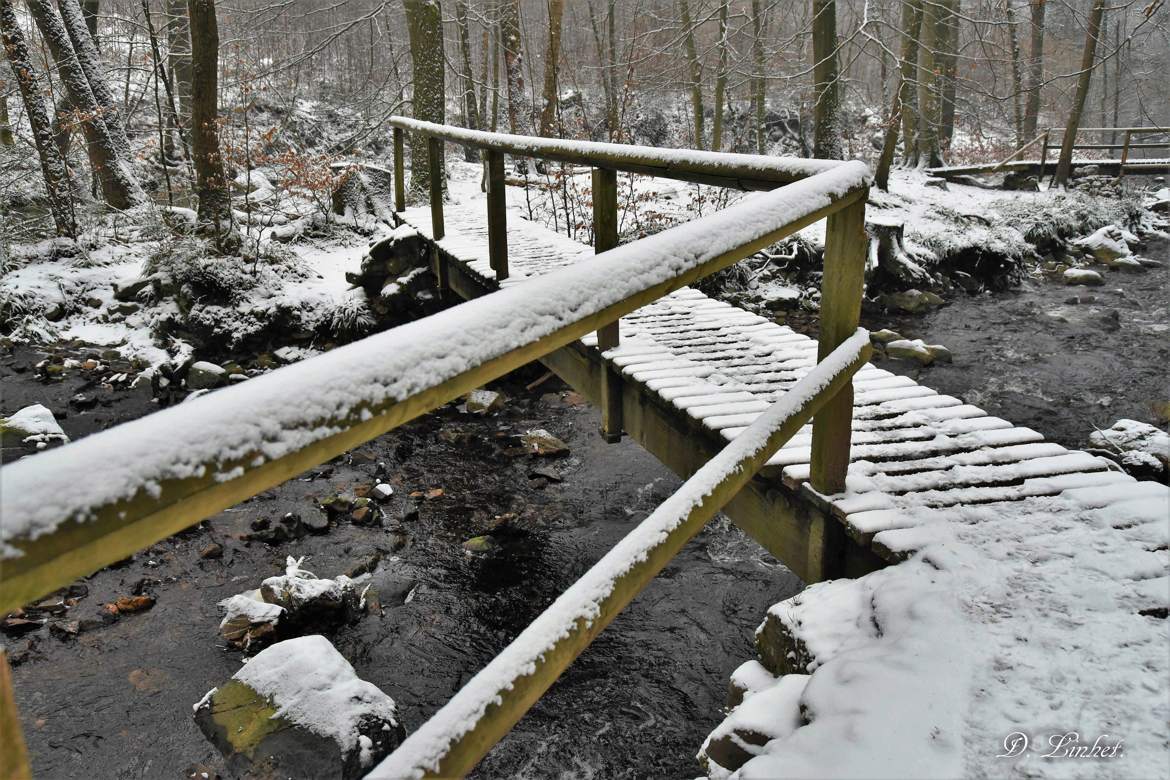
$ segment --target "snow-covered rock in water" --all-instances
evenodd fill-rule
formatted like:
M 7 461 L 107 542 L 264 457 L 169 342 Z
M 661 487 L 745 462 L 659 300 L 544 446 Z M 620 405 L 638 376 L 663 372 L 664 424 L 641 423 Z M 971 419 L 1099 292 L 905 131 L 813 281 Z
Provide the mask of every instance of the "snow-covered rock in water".
M 800 707 L 800 700 L 810 676 L 801 674 L 787 674 L 761 690 L 747 691 L 742 702 L 732 710 L 720 725 L 709 734 L 698 755 L 699 761 L 712 777 L 735 771 L 753 757 L 762 753 L 762 747 L 771 740 L 790 736 L 803 722 Z
M 1109 266 L 1116 270 L 1135 272 L 1145 271 L 1145 267 L 1140 258 L 1131 255 L 1129 256 L 1121 257 L 1114 260 Z
M 539 456 L 554 456 L 565 455 L 569 453 L 569 447 L 561 440 L 544 429 L 534 429 L 529 431 L 522 436 L 522 444 L 526 450 Z
M 260 592 L 263 601 L 283 607 L 297 623 L 313 623 L 318 621 L 329 623 L 347 619 L 356 613 L 361 597 L 355 582 L 344 575 L 331 579 L 319 578 L 300 567 L 303 559 L 295 559 L 290 556 L 287 560 L 286 574 L 267 578 L 261 583 Z
M 68 442 L 69 438 L 64 432 L 49 409 L 41 404 L 35 404 L 22 408 L 7 418 L 0 418 L 0 441 L 5 446 L 14 446 L 22 444 L 30 444 L 42 448 L 52 442 Z
M 872 344 L 887 344 L 891 342 L 903 339 L 902 335 L 890 329 L 883 329 L 870 332 L 870 339 Z
M 188 390 L 204 390 L 218 387 L 227 381 L 227 370 L 220 366 L 206 361 L 198 361 L 191 365 L 186 376 Z
M 905 291 L 886 293 L 881 296 L 880 301 L 887 310 L 915 314 L 924 313 L 943 304 L 944 300 L 933 292 L 911 289 Z
M 246 650 L 260 646 L 274 640 L 279 622 L 286 611 L 284 607 L 264 601 L 259 590 L 236 595 L 220 601 L 218 605 L 226 612 L 219 626 L 221 636 L 232 646 Z
M 1159 213 L 1166 214 L 1170 213 L 1170 188 L 1161 188 L 1155 192 L 1151 198 L 1143 203 L 1144 208 Z
M 1090 269 L 1076 268 L 1070 268 L 1065 271 L 1063 275 L 1063 279 L 1066 284 L 1071 285 L 1099 286 L 1104 285 L 1105 281 L 1101 274 Z
M 279 642 L 259 653 L 223 686 L 213 689 L 194 707 L 194 718 L 200 729 L 224 756 L 233 776 L 318 779 L 357 780 L 397 747 L 405 737 L 405 728 L 398 722 L 395 701 L 371 683 L 362 680 L 325 637 L 314 635 Z
M 1166 467 L 1153 455 L 1147 452 L 1134 450 L 1123 453 L 1120 458 L 1120 462 L 1123 469 L 1136 479 L 1164 481 L 1167 471 Z
M 885 346 L 886 355 L 892 359 L 909 360 L 915 360 L 924 366 L 929 365 L 935 360 L 935 356 L 925 343 L 920 339 L 911 340 L 901 339 L 888 342 Z
M 1073 242 L 1077 246 L 1099 263 L 1110 265 L 1119 258 L 1126 257 L 1131 254 L 1127 241 L 1126 231 L 1115 225 L 1106 225 L 1088 236 Z
M 1153 425 L 1129 419 L 1120 419 L 1108 430 L 1096 431 L 1089 436 L 1090 443 L 1095 447 L 1123 452 L 1145 452 L 1159 461 L 1164 469 L 1170 469 L 1170 435 Z
M 502 409 L 504 405 L 504 398 L 501 393 L 484 389 L 477 389 L 468 393 L 465 399 L 465 407 L 467 412 L 472 414 L 485 415 Z

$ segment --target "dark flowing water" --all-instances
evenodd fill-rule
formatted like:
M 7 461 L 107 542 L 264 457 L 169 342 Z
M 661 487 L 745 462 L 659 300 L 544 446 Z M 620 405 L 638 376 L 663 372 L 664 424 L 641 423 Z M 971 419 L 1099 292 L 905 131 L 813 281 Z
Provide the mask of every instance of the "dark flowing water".
M 941 309 L 921 317 L 868 316 L 863 324 L 874 330 L 887 326 L 905 336 L 945 345 L 954 353 L 954 362 L 921 368 L 903 361 L 878 361 L 883 368 L 912 376 L 929 387 L 961 398 L 1020 425 L 1031 427 L 1064 446 L 1083 448 L 1094 428 L 1108 429 L 1120 417 L 1166 426 L 1159 410 L 1170 398 L 1167 368 L 1170 363 L 1170 240 L 1153 239 L 1137 253 L 1162 262 L 1164 266 L 1137 273 L 1099 269 L 1107 282 L 1101 287 L 1068 286 L 1058 277 L 1028 278 L 1017 290 L 955 299 Z
M 385 557 L 374 578 L 385 609 L 330 636 L 358 672 L 395 698 L 407 728 L 416 728 L 568 586 L 680 483 L 655 460 L 631 442 L 606 446 L 596 434 L 597 414 L 551 382 L 531 392 L 515 381 L 504 388 L 511 398 L 499 418 L 471 418 L 448 406 L 358 450 L 372 463 L 336 462 L 331 473 L 288 483 L 88 580 L 90 593 L 67 617 L 95 616 L 99 604 L 138 589 L 156 595 L 156 607 L 62 643 L 45 629 L 10 643 L 18 701 L 37 777 L 176 777 L 188 770 L 222 771 L 222 760 L 193 724 L 191 707 L 207 690 L 226 681 L 240 667 L 241 653 L 225 649 L 218 637 L 216 602 L 281 571 L 285 555 L 310 556 L 305 566 L 321 576 L 333 576 L 383 550 Z M 725 520 L 706 529 L 587 651 L 479 768 L 479 777 L 595 777 L 693 776 L 699 771 L 694 756 L 707 732 L 717 724 L 729 673 L 752 653 L 752 633 L 769 605 L 798 591 L 799 581 Z M 317 511 L 314 501 L 371 479 L 379 461 L 396 490 L 385 528 L 364 528 L 344 521 L 327 534 L 273 546 L 240 540 L 254 519 Z M 43 385 L 13 371 L 37 357 L 20 353 L 0 362 L 6 407 L 39 400 L 62 409 L 81 379 Z M 507 456 L 504 435 L 533 427 L 547 428 L 571 445 L 570 457 L 554 461 Z M 143 404 L 115 394 L 88 413 L 71 413 L 62 424 L 74 436 L 148 411 Z M 485 558 L 465 553 L 460 542 L 486 531 L 505 513 L 513 513 L 499 551 Z M 417 520 L 400 520 L 408 492 L 439 487 L 444 495 L 421 503 Z M 547 465 L 560 471 L 565 481 L 541 486 L 529 473 Z M 202 560 L 198 553 L 214 539 L 226 547 L 222 560 Z

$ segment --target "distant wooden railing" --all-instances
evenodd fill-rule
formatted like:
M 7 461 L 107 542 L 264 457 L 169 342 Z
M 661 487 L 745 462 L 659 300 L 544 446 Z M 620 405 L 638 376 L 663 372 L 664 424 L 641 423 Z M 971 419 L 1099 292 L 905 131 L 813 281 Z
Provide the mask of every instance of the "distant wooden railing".
M 1170 141 L 1150 143 L 1132 143 L 1132 137 L 1136 135 L 1157 134 L 1170 134 L 1170 129 L 1147 127 L 1102 127 L 1077 128 L 1076 134 L 1093 132 L 1123 134 L 1123 142 L 1119 144 L 1115 143 L 1095 143 L 1073 144 L 1072 149 L 1122 150 L 1118 170 L 1118 179 L 1123 178 L 1130 151 L 1134 149 L 1170 149 Z M 1039 177 L 1043 177 L 1049 149 L 1062 149 L 1062 143 L 1051 144 L 1050 139 L 1053 134 L 1059 135 L 1064 133 L 1066 128 L 1047 128 L 1038 138 L 1025 146 L 1030 146 L 1038 140 L 1043 139 L 1043 148 L 1040 162 Z
M 443 710 L 471 713 L 469 720 L 424 725 L 375 774 L 464 774 L 501 737 L 602 628 L 809 418 L 813 418 L 812 485 L 823 494 L 842 491 L 849 457 L 854 373 L 869 358 L 870 344 L 858 324 L 866 246 L 864 215 L 870 175 L 861 163 L 797 160 L 569 142 L 482 133 L 394 118 L 395 207 L 406 206 L 404 130 L 427 135 L 432 222 L 437 242 L 442 240 L 442 141 L 473 144 L 487 151 L 489 240 L 498 279 L 507 277 L 502 171 L 505 152 L 594 166 L 598 256 L 208 395 L 0 468 L 0 613 L 17 608 L 318 465 L 596 330 L 602 347 L 617 345 L 619 318 L 823 219 L 828 219 L 821 306 L 820 363 L 595 567 Z M 616 170 L 626 170 L 748 189 L 776 189 L 630 244 L 616 246 Z M 0 695 L 0 734 L 18 724 L 11 698 Z M 538 648 L 531 642 L 532 632 L 554 624 L 563 626 Z M 620 433 L 620 421 L 608 410 L 612 433 Z

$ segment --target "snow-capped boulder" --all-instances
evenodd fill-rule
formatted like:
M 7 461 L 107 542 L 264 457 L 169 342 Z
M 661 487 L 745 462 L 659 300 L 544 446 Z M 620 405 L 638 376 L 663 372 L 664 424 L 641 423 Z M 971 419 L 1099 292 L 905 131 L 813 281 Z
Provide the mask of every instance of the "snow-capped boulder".
M 1111 265 L 1119 258 L 1128 257 L 1131 253 L 1127 240 L 1127 232 L 1115 225 L 1108 225 L 1099 229 L 1090 235 L 1074 242 L 1083 251 L 1097 262 L 1106 265 Z
M 15 446 L 23 444 L 34 445 L 38 448 L 42 448 L 53 442 L 69 442 L 68 438 L 50 410 L 41 404 L 35 404 L 23 408 L 8 417 L 0 418 L 0 442 L 5 446 Z
M 194 719 L 201 730 L 223 755 L 233 775 L 242 777 L 321 778 L 357 780 L 397 747 L 405 737 L 405 730 L 398 720 L 395 701 L 376 686 L 362 679 L 325 637 L 314 635 L 279 642 L 260 652 L 223 686 L 212 689 L 194 708 Z
M 922 314 L 943 304 L 944 300 L 933 292 L 912 289 L 903 291 L 883 294 L 880 298 L 882 305 L 889 311 L 917 314 Z
M 935 357 L 930 348 L 920 339 L 911 340 L 902 339 L 889 342 L 885 345 L 886 355 L 892 359 L 907 360 L 914 360 L 925 366 L 934 362 Z
M 227 382 L 227 370 L 220 366 L 206 361 L 198 361 L 191 365 L 188 371 L 186 379 L 188 389 L 193 391 L 213 389 Z
M 1102 431 L 1096 431 L 1088 436 L 1092 446 L 1124 453 L 1133 452 L 1147 453 L 1161 463 L 1163 469 L 1170 469 L 1170 435 L 1153 425 L 1129 419 L 1120 419 L 1109 429 Z
M 743 701 L 733 709 L 718 727 L 710 733 L 699 752 L 698 759 L 712 776 L 720 776 L 738 769 L 761 751 L 770 740 L 788 737 L 803 724 L 799 701 L 810 678 L 802 674 L 787 674 L 762 689 L 745 691 Z

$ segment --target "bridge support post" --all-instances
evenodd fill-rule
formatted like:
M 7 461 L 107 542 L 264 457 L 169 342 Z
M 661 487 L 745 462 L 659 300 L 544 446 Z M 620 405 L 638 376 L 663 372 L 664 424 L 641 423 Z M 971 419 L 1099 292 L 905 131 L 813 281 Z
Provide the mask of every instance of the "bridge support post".
M 509 278 L 504 161 L 503 152 L 489 149 L 486 153 L 487 177 L 487 212 L 489 257 L 491 267 L 495 273 L 498 282 Z
M 1043 146 L 1038 176 L 1038 183 L 1043 181 L 1045 174 L 1045 167 L 1050 146 L 1049 147 L 1050 129 L 1045 129 L 1043 136 Z
M 6 651 L 0 648 L 0 742 L 4 747 L 0 754 L 0 776 L 6 780 L 30 780 L 31 774 L 28 755 L 15 700 L 10 671 Z
M 835 348 L 852 335 L 858 327 L 868 241 L 864 226 L 866 197 L 864 193 L 857 200 L 827 217 L 820 317 L 820 335 L 818 349 L 818 361 L 824 360 Z M 853 388 L 850 382 L 814 417 L 811 450 L 811 481 L 814 488 L 822 494 L 835 494 L 844 491 L 850 450 L 853 403 Z
M 428 140 L 429 193 L 433 240 L 437 243 L 445 236 L 443 206 L 443 139 L 431 135 Z M 432 245 L 432 265 L 440 294 L 446 294 L 450 287 L 448 271 L 445 258 L 436 245 Z
M 394 168 L 393 166 L 395 212 L 399 213 L 403 212 L 405 208 L 404 145 L 404 130 L 396 127 L 393 132 Z
M 595 253 L 601 253 L 618 246 L 617 175 L 616 169 L 594 168 L 592 174 L 592 192 Z M 603 358 L 604 373 L 601 384 L 601 436 L 609 443 L 615 443 L 621 440 L 623 425 L 622 398 L 622 382 L 619 370 Z M 619 320 L 604 326 L 597 331 L 598 349 L 601 353 L 617 347 L 620 342 Z
M 1117 180 L 1119 181 L 1125 176 L 1125 168 L 1128 158 L 1130 147 L 1132 134 L 1130 130 L 1125 131 L 1123 145 Z

